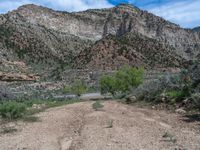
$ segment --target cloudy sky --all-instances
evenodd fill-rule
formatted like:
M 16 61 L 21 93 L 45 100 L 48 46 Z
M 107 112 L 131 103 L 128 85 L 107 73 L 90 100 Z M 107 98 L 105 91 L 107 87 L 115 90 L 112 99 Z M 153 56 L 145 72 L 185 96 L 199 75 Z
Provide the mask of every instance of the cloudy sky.
M 151 12 L 168 20 L 178 24 L 186 28 L 192 28 L 198 26 L 200 26 L 200 0 L 0 0 L 0 13 L 5 13 L 14 9 L 22 5 L 31 3 L 48 7 L 56 10 L 69 11 L 76 11 L 85 10 L 91 8 L 107 8 L 112 7 L 120 3 L 127 3 L 135 5 L 144 10 L 149 10 L 147 11 Z

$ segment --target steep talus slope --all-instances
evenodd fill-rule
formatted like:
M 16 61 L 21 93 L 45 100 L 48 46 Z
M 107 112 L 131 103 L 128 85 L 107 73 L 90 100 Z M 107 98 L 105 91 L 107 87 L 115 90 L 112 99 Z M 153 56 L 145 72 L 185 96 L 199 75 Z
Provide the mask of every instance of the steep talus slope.
M 85 65 L 89 69 L 113 70 L 118 69 L 124 65 L 124 64 L 128 64 L 132 66 L 141 67 L 141 66 L 149 69 L 152 68 L 175 67 L 183 67 L 184 63 L 186 60 L 181 57 L 174 52 L 175 50 L 173 47 L 165 45 L 153 39 L 148 38 L 137 33 L 133 34 L 128 33 L 122 36 L 118 37 L 110 35 L 94 44 L 91 49 L 85 50 L 77 57 L 77 62 L 75 63 L 77 68 L 85 68 Z

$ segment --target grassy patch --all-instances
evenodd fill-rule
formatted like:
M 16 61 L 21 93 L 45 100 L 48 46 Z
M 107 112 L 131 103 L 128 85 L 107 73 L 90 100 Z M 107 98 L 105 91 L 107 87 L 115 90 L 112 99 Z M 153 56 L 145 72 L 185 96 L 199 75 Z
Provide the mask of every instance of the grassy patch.
M 94 102 L 92 106 L 95 111 L 98 111 L 99 109 L 104 107 L 103 103 L 102 105 L 100 101 L 96 101 L 95 104 Z
M 12 127 L 3 127 L 1 131 L 0 132 L 0 133 L 5 134 L 16 132 L 17 132 L 17 129 Z

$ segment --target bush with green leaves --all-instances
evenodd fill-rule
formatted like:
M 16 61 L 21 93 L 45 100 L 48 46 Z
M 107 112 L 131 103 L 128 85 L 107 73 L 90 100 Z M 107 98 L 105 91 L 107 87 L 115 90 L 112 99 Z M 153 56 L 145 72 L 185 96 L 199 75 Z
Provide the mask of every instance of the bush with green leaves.
M 0 103 L 0 117 L 3 117 L 1 118 L 9 120 L 11 121 L 17 119 L 22 119 L 26 121 L 29 119 L 30 121 L 36 119 L 33 115 L 40 112 L 52 107 L 56 107 L 69 104 L 75 103 L 80 101 L 76 99 L 70 100 L 58 101 L 53 99 L 51 100 L 38 100 L 20 101 L 14 101 L 4 102 Z
M 183 98 L 188 95 L 186 94 L 188 93 L 183 92 L 185 91 L 179 90 L 173 90 L 166 92 L 166 95 L 170 98 L 175 98 L 175 99 L 179 98 Z
M 24 113 L 25 115 L 26 109 L 26 105 L 22 104 L 23 103 L 11 102 L 6 102 L 2 104 L 0 104 L 0 116 L 3 118 L 11 120 L 16 119 L 23 117 Z
M 114 77 L 109 75 L 106 75 L 102 77 L 100 81 L 100 89 L 102 94 L 108 93 L 108 92 L 112 94 L 113 95 L 114 95 L 117 89 L 116 86 L 116 81 Z
M 193 95 L 191 96 L 196 106 L 200 109 L 200 93 L 193 93 L 195 94 L 191 94 Z
M 76 95 L 79 96 L 80 96 L 85 93 L 86 93 L 87 89 L 87 87 L 85 82 L 81 80 L 78 80 L 74 81 L 74 82 L 71 87 L 71 92 Z
M 99 109 L 104 107 L 103 103 L 102 105 L 100 101 L 96 101 L 95 104 L 94 102 L 92 106 L 95 111 L 98 111 Z
M 116 72 L 116 73 L 112 75 L 108 75 L 104 76 L 100 79 L 100 89 L 102 94 L 109 93 L 113 94 L 111 95 L 115 95 L 118 93 L 125 93 L 133 89 L 134 88 L 138 87 L 143 81 L 143 79 L 144 69 L 142 68 L 136 69 L 138 68 L 132 67 L 128 67 L 126 66 L 124 67 Z
M 67 85 L 63 87 L 63 94 L 67 94 L 71 93 L 71 86 L 69 86 Z

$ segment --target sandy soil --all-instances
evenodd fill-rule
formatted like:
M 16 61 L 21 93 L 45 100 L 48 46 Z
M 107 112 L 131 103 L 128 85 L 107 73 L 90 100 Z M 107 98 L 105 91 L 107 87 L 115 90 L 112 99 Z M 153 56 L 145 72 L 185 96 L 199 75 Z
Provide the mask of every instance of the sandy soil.
M 113 101 L 103 102 L 104 106 L 101 111 L 94 111 L 92 107 L 92 102 L 84 102 L 50 109 L 37 115 L 40 119 L 40 122 L 26 123 L 18 122 L 16 126 L 18 130 L 17 132 L 10 134 L 0 134 L 0 149 L 3 150 L 158 150 L 162 149 L 171 150 L 179 149 L 198 150 L 200 149 L 200 134 L 198 130 L 193 127 L 195 126 L 199 126 L 198 123 L 190 123 L 183 121 L 185 118 L 177 114 L 171 114 L 164 111 L 157 111 L 129 106 Z

